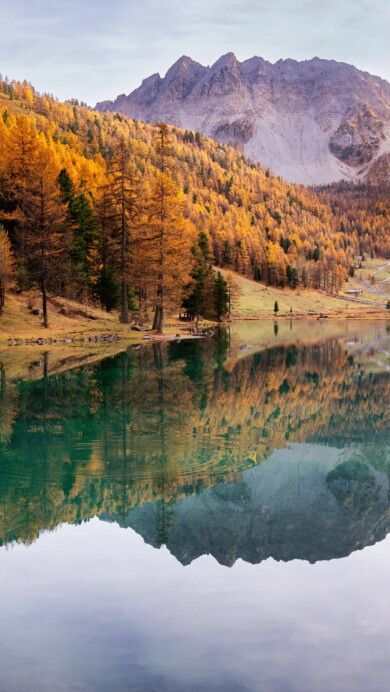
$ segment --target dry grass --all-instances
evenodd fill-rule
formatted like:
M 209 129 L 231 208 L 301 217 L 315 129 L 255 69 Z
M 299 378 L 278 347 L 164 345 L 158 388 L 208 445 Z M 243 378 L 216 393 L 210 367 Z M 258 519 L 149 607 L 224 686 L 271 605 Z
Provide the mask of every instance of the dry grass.
M 358 289 L 363 291 L 360 297 L 366 300 L 375 300 L 385 305 L 390 298 L 390 262 L 382 258 L 378 259 L 369 259 L 364 262 L 362 268 L 355 270 L 355 276 L 349 279 L 348 283 L 344 287 L 343 294 L 346 290 L 353 289 Z M 375 279 L 374 283 L 371 288 L 371 276 Z M 378 294 L 378 290 L 383 292 L 385 295 Z
M 5 341 L 11 339 L 32 339 L 43 338 L 47 339 L 60 338 L 74 338 L 105 333 L 111 333 L 121 335 L 129 335 L 129 328 L 125 328 L 119 322 L 117 314 L 108 314 L 96 308 L 89 308 L 69 300 L 61 299 L 56 306 L 49 303 L 49 327 L 45 329 L 42 325 L 42 317 L 33 315 L 27 305 L 32 296 L 31 292 L 18 295 L 9 292 L 6 298 L 4 312 L 0 319 L 0 341 Z M 69 311 L 67 316 L 60 314 L 59 305 L 63 305 Z M 35 306 L 40 307 L 40 303 L 38 299 Z
M 119 321 L 119 314 L 116 310 L 110 314 L 96 307 L 87 306 L 77 302 L 61 298 L 56 298 L 49 302 L 49 328 L 42 327 L 42 317 L 33 315 L 28 305 L 32 303 L 39 309 L 41 305 L 39 294 L 32 292 L 17 294 L 11 292 L 7 294 L 3 315 L 0 318 L 0 343 L 7 343 L 11 340 L 17 341 L 36 340 L 40 338 L 47 340 L 61 340 L 68 338 L 77 341 L 105 334 L 119 337 L 132 342 L 139 342 L 148 330 L 146 325 L 144 332 L 132 331 L 131 325 L 122 325 Z M 193 324 L 180 322 L 176 316 L 167 316 L 163 337 L 153 333 L 149 335 L 155 340 L 173 339 L 179 332 L 182 338 L 186 338 L 184 331 Z M 61 314 L 61 307 L 67 308 L 68 315 Z M 211 325 L 209 322 L 201 321 L 199 327 Z
M 376 306 L 367 305 L 357 302 L 343 300 L 337 296 L 332 296 L 319 291 L 301 288 L 294 290 L 287 288 L 282 289 L 262 284 L 234 273 L 235 278 L 241 290 L 241 294 L 236 306 L 232 311 L 232 319 L 249 319 L 270 318 L 274 317 L 274 305 L 277 300 L 279 309 L 278 317 L 295 317 L 316 318 L 320 315 L 336 318 L 390 318 L 389 313 L 385 312 L 381 306 L 385 306 L 387 301 L 382 296 L 366 291 L 362 298 L 376 302 Z M 355 288 L 355 279 L 346 284 L 345 289 Z M 219 270 L 226 276 L 227 272 L 223 270 Z

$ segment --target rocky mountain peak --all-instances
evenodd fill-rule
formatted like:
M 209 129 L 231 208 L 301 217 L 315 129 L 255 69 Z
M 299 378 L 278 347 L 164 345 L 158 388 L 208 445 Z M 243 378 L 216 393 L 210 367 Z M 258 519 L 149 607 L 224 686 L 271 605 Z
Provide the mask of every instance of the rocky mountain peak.
M 357 69 L 351 65 L 317 57 L 300 62 L 292 59 L 279 60 L 273 65 L 257 55 L 242 62 L 231 52 L 222 56 L 209 68 L 184 55 L 171 67 L 163 78 L 157 73 L 144 80 L 140 87 L 127 96 L 121 95 L 114 101 L 105 101 L 97 104 L 97 110 L 119 111 L 133 118 L 148 122 L 160 120 L 188 129 L 197 130 L 224 143 L 238 147 L 249 157 L 260 162 L 288 180 L 306 184 L 329 183 L 343 178 L 358 181 L 365 179 L 389 180 L 390 176 L 390 83 Z
M 202 74 L 208 70 L 197 62 L 191 59 L 190 57 L 184 55 L 178 59 L 169 69 L 166 74 L 165 79 L 169 82 L 179 77 L 182 77 L 188 74 L 194 74 L 198 75 Z
M 220 69 L 225 67 L 235 69 L 239 64 L 234 52 L 230 52 L 220 57 L 212 66 L 211 69 L 212 70 Z

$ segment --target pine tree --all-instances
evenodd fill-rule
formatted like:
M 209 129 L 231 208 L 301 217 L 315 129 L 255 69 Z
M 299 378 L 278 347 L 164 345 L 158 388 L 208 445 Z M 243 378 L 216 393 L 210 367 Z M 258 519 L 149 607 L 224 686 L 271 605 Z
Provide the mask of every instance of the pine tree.
M 100 230 L 100 234 L 98 246 L 99 264 L 99 269 L 97 277 L 93 287 L 95 296 L 99 299 L 101 306 L 109 312 L 114 309 L 120 307 L 121 297 L 121 292 L 118 280 L 118 275 L 115 258 L 115 244 L 112 235 L 112 211 L 110 197 L 107 190 L 103 189 L 102 194 L 97 204 L 97 216 Z
M 227 283 L 220 272 L 217 272 L 214 282 L 215 308 L 215 315 L 216 319 L 220 320 L 228 314 L 229 304 L 228 287 Z
M 78 293 L 83 294 L 92 286 L 96 272 L 95 262 L 98 250 L 98 244 L 99 226 L 90 202 L 83 192 L 76 194 L 72 181 L 66 169 L 61 169 L 58 179 L 61 191 L 62 199 L 67 208 L 67 214 L 71 237 L 69 252 L 75 271 L 75 280 L 79 287 Z
M 203 232 L 199 232 L 197 243 L 193 246 L 192 251 L 194 259 L 194 267 L 191 273 L 192 282 L 191 285 L 192 289 L 190 295 L 183 300 L 183 306 L 192 319 L 201 316 L 208 318 L 212 318 L 215 312 L 213 282 L 214 284 L 214 276 L 212 266 L 212 259 L 208 236 Z

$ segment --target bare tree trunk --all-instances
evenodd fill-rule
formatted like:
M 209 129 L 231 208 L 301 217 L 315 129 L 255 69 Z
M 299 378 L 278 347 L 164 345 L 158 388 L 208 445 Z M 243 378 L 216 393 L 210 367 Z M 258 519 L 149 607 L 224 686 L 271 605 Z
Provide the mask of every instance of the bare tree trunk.
M 49 325 L 48 321 L 47 298 L 46 272 L 46 264 L 45 249 L 46 248 L 42 247 L 42 268 L 41 285 L 42 299 L 43 321 L 43 327 L 48 329 Z
M 128 299 L 127 272 L 127 263 L 126 259 L 127 241 L 126 214 L 125 204 L 124 171 L 122 168 L 121 187 L 121 230 L 122 234 L 121 239 L 121 273 L 122 277 L 121 284 L 121 321 L 124 325 L 129 323 Z
M 159 322 L 160 316 L 160 306 L 158 303 L 155 307 L 154 317 L 152 329 L 157 331 Z
M 43 320 L 43 327 L 48 329 L 49 325 L 48 320 L 47 301 L 46 276 L 43 276 L 42 281 L 42 298 Z
M 2 276 L 0 276 L 0 315 L 2 315 L 3 311 L 4 304 L 5 300 L 5 289 L 4 280 Z

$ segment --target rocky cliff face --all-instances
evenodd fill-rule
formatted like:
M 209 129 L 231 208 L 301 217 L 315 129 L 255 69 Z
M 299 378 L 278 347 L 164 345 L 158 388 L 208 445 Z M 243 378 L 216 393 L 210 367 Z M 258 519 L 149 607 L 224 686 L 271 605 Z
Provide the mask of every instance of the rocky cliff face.
M 144 80 L 141 86 L 129 95 L 120 95 L 116 100 L 98 103 L 96 109 L 116 111 L 145 122 L 165 121 L 171 124 L 201 132 L 221 142 L 241 148 L 247 156 L 259 161 L 290 181 L 308 184 L 332 182 L 344 178 L 358 181 L 366 178 L 384 180 L 390 179 L 390 83 L 358 70 L 351 65 L 317 58 L 308 61 L 280 60 L 274 65 L 257 56 L 241 63 L 230 53 L 220 58 L 212 67 L 205 67 L 185 56 L 172 66 L 163 79 L 157 73 Z

